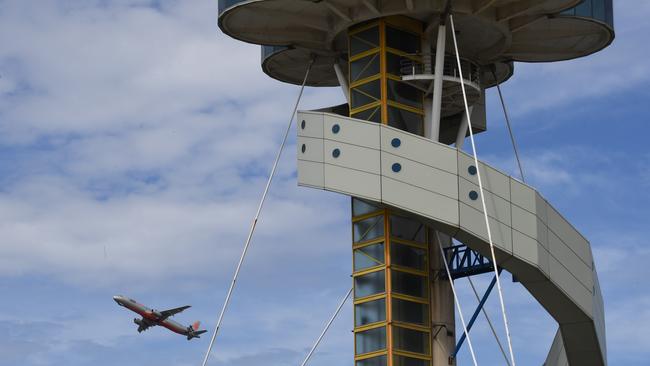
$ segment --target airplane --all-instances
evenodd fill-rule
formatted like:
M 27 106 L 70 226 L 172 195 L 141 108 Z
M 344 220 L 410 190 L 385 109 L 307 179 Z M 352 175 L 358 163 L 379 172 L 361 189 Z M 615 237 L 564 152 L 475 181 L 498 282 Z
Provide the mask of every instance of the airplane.
M 140 315 L 141 319 L 135 318 L 134 323 L 138 325 L 137 331 L 140 333 L 153 326 L 160 325 L 176 333 L 186 336 L 188 341 L 194 338 L 200 338 L 200 335 L 206 332 L 206 330 L 199 330 L 200 322 L 198 321 L 191 325 L 186 327 L 168 318 L 191 307 L 188 305 L 172 309 L 161 311 L 151 309 L 143 305 L 132 299 L 119 295 L 113 297 L 114 301 L 119 305 L 124 307 Z

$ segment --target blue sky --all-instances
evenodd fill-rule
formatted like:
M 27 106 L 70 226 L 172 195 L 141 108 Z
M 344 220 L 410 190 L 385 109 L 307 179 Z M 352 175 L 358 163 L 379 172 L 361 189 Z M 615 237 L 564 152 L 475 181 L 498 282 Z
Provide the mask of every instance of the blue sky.
M 114 294 L 125 294 L 158 308 L 192 304 L 193 308 L 176 317 L 185 324 L 200 319 L 211 332 L 298 88 L 266 78 L 259 68 L 259 47 L 235 41 L 220 33 L 215 24 L 217 1 L 7 1 L 0 0 L 0 300 L 0 365 L 196 365 L 201 361 L 208 339 L 189 341 L 156 327 L 138 336 L 130 315 L 110 300 Z M 516 64 L 515 76 L 503 85 L 529 181 L 591 240 L 605 298 L 610 365 L 646 365 L 650 355 L 650 287 L 647 282 L 650 253 L 646 238 L 650 236 L 650 150 L 647 145 L 650 99 L 647 36 L 650 32 L 650 2 L 643 0 L 615 1 L 616 40 L 610 48 L 588 58 L 553 64 Z M 350 283 L 349 200 L 343 196 L 296 187 L 294 142 L 285 153 L 210 365 L 242 366 L 298 364 Z M 556 330 L 552 320 L 520 285 L 505 280 L 504 292 L 519 365 L 541 365 Z M 482 159 L 515 174 L 513 155 L 494 90 L 488 91 L 489 131 L 476 139 Z M 313 365 L 352 364 L 351 308 L 348 304 L 313 359 Z M 501 358 L 483 320 L 474 327 L 473 339 L 481 364 L 501 364 Z M 300 108 L 307 109 L 331 105 L 344 100 L 339 88 L 308 88 Z M 475 305 L 466 282 L 458 281 L 464 313 L 470 313 Z M 487 308 L 499 325 L 497 297 L 492 297 Z M 463 352 L 460 365 L 472 362 Z

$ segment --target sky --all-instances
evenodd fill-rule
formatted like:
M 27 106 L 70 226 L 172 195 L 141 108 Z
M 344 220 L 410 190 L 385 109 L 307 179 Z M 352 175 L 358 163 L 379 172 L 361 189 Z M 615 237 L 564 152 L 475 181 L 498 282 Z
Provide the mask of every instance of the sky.
M 159 327 L 138 335 L 132 314 L 117 306 L 110 297 L 119 293 L 161 310 L 191 303 L 193 307 L 175 318 L 186 324 L 199 319 L 211 333 L 299 88 L 270 79 L 260 69 L 260 47 L 232 40 L 216 27 L 217 1 L 73 0 L 0 0 L 0 365 L 196 365 L 201 362 L 210 337 L 190 341 Z M 605 300 L 609 365 L 646 365 L 650 355 L 650 287 L 648 283 L 650 256 L 650 151 L 647 140 L 650 105 L 650 52 L 648 46 L 650 2 L 643 0 L 615 1 L 616 41 L 608 48 L 587 58 L 550 64 L 515 64 L 515 75 L 503 85 L 528 181 L 591 241 Z M 296 186 L 295 143 L 292 132 L 214 350 L 210 366 L 298 365 L 349 286 L 351 266 L 349 197 Z M 542 365 L 555 333 L 555 322 L 522 287 L 505 276 L 504 293 L 518 365 Z M 476 137 L 480 158 L 516 176 L 514 157 L 495 90 L 488 90 L 488 132 Z M 351 304 L 347 304 L 309 364 L 315 366 L 353 364 Z M 485 320 L 478 321 L 471 334 L 480 364 L 504 364 Z M 340 88 L 307 88 L 300 109 L 320 108 L 344 101 Z M 466 281 L 459 280 L 460 301 L 467 318 L 477 304 Z M 497 297 L 492 295 L 486 306 L 502 339 Z M 460 355 L 459 364 L 471 364 L 466 346 Z M 475 279 L 480 290 L 487 285 L 489 276 Z

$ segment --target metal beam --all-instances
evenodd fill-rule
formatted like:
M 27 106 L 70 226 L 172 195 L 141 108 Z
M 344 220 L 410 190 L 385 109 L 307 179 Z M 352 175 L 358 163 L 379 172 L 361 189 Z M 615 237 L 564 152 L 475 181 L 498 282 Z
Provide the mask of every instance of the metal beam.
M 478 316 L 486 302 L 490 294 L 496 283 L 497 278 L 495 274 L 492 280 L 477 307 L 475 311 L 468 324 L 467 332 L 469 333 Z M 459 340 L 456 346 L 455 350 L 451 356 L 454 360 L 455 359 L 466 338 L 464 333 Z M 502 268 L 498 268 L 498 274 L 500 275 Z
M 344 20 L 349 22 L 352 21 L 352 20 L 349 14 L 349 9 L 347 8 L 342 8 L 342 9 L 335 5 L 327 1 L 323 2 L 326 6 L 328 8 L 336 15 Z
M 514 2 L 507 5 L 502 6 L 496 9 L 497 19 L 498 22 L 509 20 L 514 17 L 522 15 L 528 12 L 536 5 L 540 2 L 536 0 L 529 0 L 525 1 L 521 0 L 520 1 Z
M 381 15 L 380 7 L 379 5 L 379 1 L 377 0 L 362 0 L 362 4 L 368 9 L 376 15 Z
M 472 8 L 473 14 L 477 14 L 482 12 L 486 10 L 496 2 L 496 0 L 474 0 L 476 1 L 472 1 Z

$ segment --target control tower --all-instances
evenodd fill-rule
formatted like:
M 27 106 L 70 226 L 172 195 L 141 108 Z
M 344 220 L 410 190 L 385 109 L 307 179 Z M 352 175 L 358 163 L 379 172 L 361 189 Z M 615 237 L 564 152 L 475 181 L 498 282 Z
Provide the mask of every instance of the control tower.
M 351 248 L 353 260 L 355 366 L 453 366 L 461 335 L 456 333 L 452 280 L 503 269 L 511 273 L 549 313 L 560 326 L 544 365 L 607 365 L 603 302 L 589 242 L 535 189 L 468 154 L 461 149 L 471 130 L 475 134 L 487 131 L 485 91 L 514 76 L 514 62 L 553 62 L 587 56 L 608 46 L 614 38 L 612 0 L 219 0 L 219 28 L 231 37 L 262 46 L 262 70 L 271 77 L 284 82 L 312 86 L 340 86 L 348 103 L 323 109 L 298 112 L 298 185 L 340 193 L 351 197 Z

